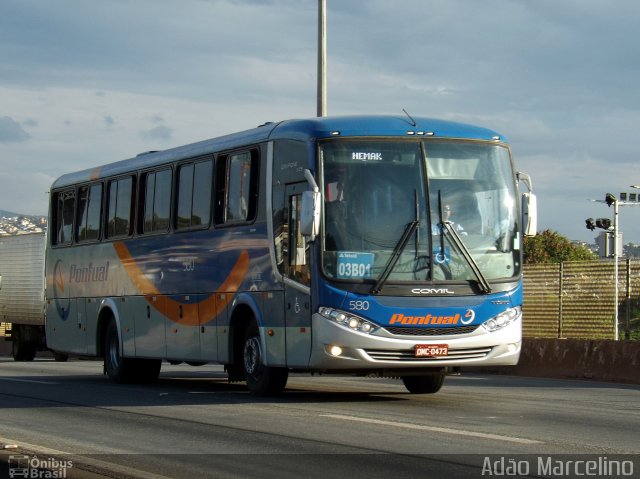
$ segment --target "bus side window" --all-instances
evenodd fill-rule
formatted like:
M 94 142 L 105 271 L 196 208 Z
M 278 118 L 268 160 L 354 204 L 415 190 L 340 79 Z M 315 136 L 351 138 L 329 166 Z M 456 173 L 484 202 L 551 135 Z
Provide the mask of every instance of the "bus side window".
M 73 219 L 75 207 L 75 199 L 76 197 L 74 188 L 55 193 L 54 197 L 55 207 L 53 222 L 53 231 L 55 231 L 54 244 L 61 245 L 70 244 L 72 240 L 73 223 Z
M 171 188 L 172 178 L 172 171 L 169 167 L 154 172 L 150 172 L 145 175 L 143 183 L 145 188 L 143 209 L 144 213 L 142 229 L 143 233 L 152 233 L 167 232 L 170 224 Z
M 176 230 L 184 229 L 203 228 L 209 227 L 210 222 L 211 198 L 212 176 L 212 163 L 210 160 L 180 165 L 178 172 L 178 183 L 176 214 Z
M 80 187 L 78 191 L 78 216 L 76 224 L 76 238 L 78 242 L 94 241 L 100 239 L 101 226 L 102 196 L 103 183 L 96 183 Z
M 111 180 L 108 184 L 107 218 L 106 235 L 108 238 L 119 237 L 125 237 L 131 235 L 132 217 L 133 183 L 133 176 Z
M 230 223 L 243 223 L 252 221 L 256 218 L 259 169 L 259 154 L 256 149 L 218 156 L 216 167 L 216 200 L 215 221 L 218 225 Z

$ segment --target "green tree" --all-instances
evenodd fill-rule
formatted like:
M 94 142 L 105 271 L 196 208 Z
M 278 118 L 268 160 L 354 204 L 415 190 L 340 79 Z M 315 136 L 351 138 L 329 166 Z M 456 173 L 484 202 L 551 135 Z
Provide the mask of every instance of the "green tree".
M 524 246 L 524 262 L 527 264 L 556 263 L 568 261 L 578 261 L 593 260 L 597 259 L 597 255 L 584 246 L 573 245 L 570 240 L 556 232 L 547 229 L 533 237 L 525 237 Z

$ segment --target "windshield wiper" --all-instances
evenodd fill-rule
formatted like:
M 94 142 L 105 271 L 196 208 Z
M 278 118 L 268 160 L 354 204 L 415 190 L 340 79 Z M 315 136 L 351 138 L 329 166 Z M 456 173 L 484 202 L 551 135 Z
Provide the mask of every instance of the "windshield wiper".
M 371 291 L 371 294 L 379 294 L 384 284 L 387 280 L 391 272 L 397 263 L 409 240 L 419 225 L 419 220 L 416 219 L 408 223 L 401 237 L 395 246 L 393 252 L 382 273 Z
M 456 247 L 469 266 L 476 277 L 479 289 L 481 293 L 486 294 L 490 293 L 492 290 L 488 281 L 482 272 L 479 266 L 472 256 L 468 249 L 462 240 L 452 222 L 443 220 L 441 192 L 438 192 L 439 212 L 439 226 L 443 232 L 446 230 Z M 444 243 L 444 235 L 441 235 L 441 242 Z M 444 248 L 442 250 L 444 253 Z

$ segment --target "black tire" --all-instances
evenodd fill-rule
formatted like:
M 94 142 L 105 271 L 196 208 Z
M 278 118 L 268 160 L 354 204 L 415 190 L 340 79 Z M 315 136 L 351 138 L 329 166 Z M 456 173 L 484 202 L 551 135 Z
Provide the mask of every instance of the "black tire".
M 122 357 L 120 349 L 120 340 L 116 322 L 112 319 L 108 324 L 105 336 L 104 349 L 104 370 L 111 380 L 117 383 L 151 383 L 156 381 L 159 375 L 161 367 L 161 360 L 151 359 L 129 358 Z
M 53 356 L 55 361 L 58 362 L 67 362 L 69 358 L 69 357 L 67 354 L 55 351 L 52 351 Z
M 20 332 L 20 328 L 16 328 L 12 340 L 12 354 L 14 361 L 20 361 L 18 362 L 29 361 L 33 361 L 36 355 L 37 349 L 37 345 L 33 342 L 24 340 Z
M 248 388 L 251 393 L 257 396 L 275 396 L 281 394 L 285 388 L 288 378 L 288 370 L 285 368 L 265 366 L 263 362 L 263 354 L 259 331 L 256 321 L 252 321 L 246 331 L 242 354 L 242 364 L 245 380 Z
M 404 376 L 401 378 L 407 390 L 413 394 L 433 394 L 438 392 L 441 388 L 444 382 L 445 376 L 445 372 L 430 375 L 412 376 Z

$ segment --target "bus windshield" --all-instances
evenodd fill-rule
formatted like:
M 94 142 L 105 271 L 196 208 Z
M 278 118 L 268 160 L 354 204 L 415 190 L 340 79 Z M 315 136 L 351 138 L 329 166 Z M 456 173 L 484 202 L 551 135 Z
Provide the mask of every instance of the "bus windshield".
M 514 176 L 509 149 L 498 143 L 455 140 L 373 140 L 337 139 L 320 144 L 324 197 L 324 226 L 322 242 L 322 262 L 324 274 L 331 279 L 361 282 L 379 282 L 382 275 L 387 282 L 477 282 L 479 276 L 487 280 L 508 280 L 520 274 L 519 230 Z

